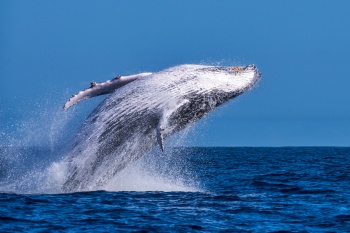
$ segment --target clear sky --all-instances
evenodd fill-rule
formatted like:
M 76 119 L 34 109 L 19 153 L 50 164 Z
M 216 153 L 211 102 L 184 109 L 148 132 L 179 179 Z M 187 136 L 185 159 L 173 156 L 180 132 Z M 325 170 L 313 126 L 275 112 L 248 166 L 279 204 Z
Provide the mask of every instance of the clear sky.
M 231 65 L 256 64 L 264 76 L 257 88 L 220 108 L 198 124 L 190 134 L 191 141 L 188 145 L 213 146 L 350 146 L 350 65 L 350 1 L 346 0 L 304 0 L 236 1 L 232 0 L 170 1 L 67 1 L 31 1 L 1 0 L 0 5 L 0 138 L 21 133 L 23 125 L 31 124 L 43 128 L 57 120 L 51 113 L 59 111 L 65 101 L 72 94 L 89 86 L 89 81 L 104 81 L 118 74 L 124 75 L 145 71 L 156 71 L 172 66 L 187 63 L 197 63 Z M 101 99 L 84 102 L 71 111 L 76 115 L 70 118 L 70 129 L 76 127 Z

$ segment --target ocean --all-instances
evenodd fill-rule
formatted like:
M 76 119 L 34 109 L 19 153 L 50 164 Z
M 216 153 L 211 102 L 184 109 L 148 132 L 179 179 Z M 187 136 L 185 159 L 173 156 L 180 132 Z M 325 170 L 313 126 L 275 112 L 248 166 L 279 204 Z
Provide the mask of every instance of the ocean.
M 165 153 L 150 153 L 132 164 L 117 175 L 104 189 L 88 192 L 62 193 L 50 183 L 40 181 L 31 183 L 27 181 L 38 179 L 37 172 L 48 166 L 44 158 L 52 155 L 49 148 L 15 148 L 0 147 L 0 232 L 117 232 L 121 231 L 132 232 L 350 232 L 350 148 L 328 147 L 291 147 L 269 148 L 259 147 L 253 148 L 206 148 L 202 147 L 182 148 L 167 148 Z

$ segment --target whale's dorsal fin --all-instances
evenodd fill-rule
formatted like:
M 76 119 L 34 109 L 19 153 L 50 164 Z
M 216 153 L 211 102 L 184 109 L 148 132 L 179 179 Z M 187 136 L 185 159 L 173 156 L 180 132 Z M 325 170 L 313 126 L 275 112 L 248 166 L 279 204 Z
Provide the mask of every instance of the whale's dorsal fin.
M 86 90 L 81 91 L 74 95 L 66 102 L 64 106 L 64 110 L 65 110 L 81 101 L 97 96 L 111 93 L 117 89 L 139 78 L 140 78 L 151 75 L 153 73 L 141 73 L 139 74 L 127 76 L 117 76 L 113 79 L 105 82 L 100 83 L 92 82 L 90 84 L 90 88 L 84 89 Z

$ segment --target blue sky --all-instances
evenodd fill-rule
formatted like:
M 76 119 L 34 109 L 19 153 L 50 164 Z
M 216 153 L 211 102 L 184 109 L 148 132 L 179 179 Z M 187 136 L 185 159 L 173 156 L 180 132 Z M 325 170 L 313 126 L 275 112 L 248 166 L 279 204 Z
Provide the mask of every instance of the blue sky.
M 257 88 L 220 108 L 198 124 L 190 134 L 188 145 L 213 146 L 350 146 L 350 112 L 349 103 L 350 71 L 349 67 L 350 55 L 350 24 L 350 1 L 298 1 L 234 1 L 230 0 L 212 1 L 61 1 L 0 1 L 0 122 L 2 136 L 20 133 L 22 125 L 33 124 L 37 126 L 52 124 L 53 118 L 45 119 L 45 112 L 60 111 L 61 106 L 70 95 L 88 86 L 90 81 L 102 81 L 112 78 L 117 74 L 125 75 L 143 71 L 156 71 L 175 65 L 187 63 L 198 63 L 232 65 L 256 64 L 264 76 Z M 73 110 L 75 115 L 69 123 L 71 129 L 75 129 L 101 99 L 84 102 Z

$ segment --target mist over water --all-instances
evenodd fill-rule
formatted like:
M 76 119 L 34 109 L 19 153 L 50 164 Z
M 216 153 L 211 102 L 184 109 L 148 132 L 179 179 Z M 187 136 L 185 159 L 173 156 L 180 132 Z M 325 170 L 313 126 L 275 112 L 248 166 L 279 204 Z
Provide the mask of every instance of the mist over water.
M 3 133 L 3 138 L 0 145 L 2 165 L 4 171 L 0 178 L 1 190 L 3 192 L 36 193 L 57 192 L 57 179 L 62 176 L 62 170 L 58 167 L 58 162 L 63 155 L 66 146 L 71 138 L 71 131 L 74 127 L 71 123 L 72 116 L 74 116 L 74 112 L 63 112 L 60 105 L 46 106 L 35 106 L 32 111 L 28 112 L 27 117 L 18 122 L 13 125 Z

